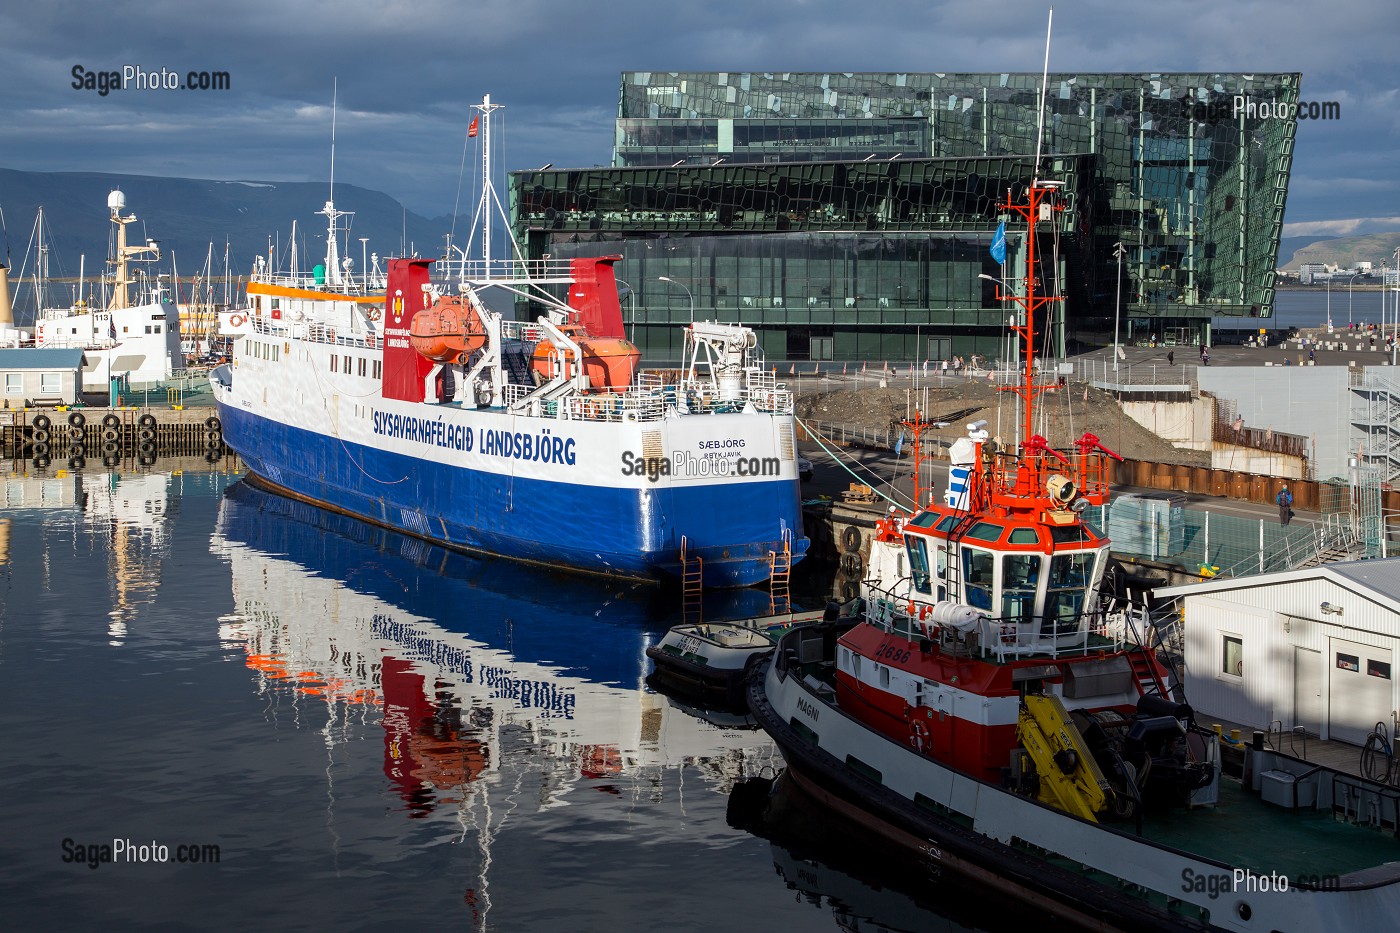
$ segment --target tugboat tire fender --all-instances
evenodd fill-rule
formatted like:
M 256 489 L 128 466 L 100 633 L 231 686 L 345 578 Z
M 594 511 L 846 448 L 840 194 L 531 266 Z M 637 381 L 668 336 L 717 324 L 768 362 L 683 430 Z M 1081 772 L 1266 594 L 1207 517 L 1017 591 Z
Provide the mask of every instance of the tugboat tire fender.
M 842 544 L 846 551 L 851 552 L 858 552 L 862 543 L 862 536 L 859 528 L 852 526 L 847 526 L 842 533 Z

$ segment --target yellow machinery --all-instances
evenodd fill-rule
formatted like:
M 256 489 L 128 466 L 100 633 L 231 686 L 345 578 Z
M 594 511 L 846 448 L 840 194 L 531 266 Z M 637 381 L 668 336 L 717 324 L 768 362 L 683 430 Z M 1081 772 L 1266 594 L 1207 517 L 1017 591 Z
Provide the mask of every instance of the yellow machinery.
M 1082 735 L 1069 717 L 1058 696 L 1025 695 L 1018 720 L 1018 740 L 1035 765 L 1039 780 L 1038 799 L 1074 815 L 1097 822 L 1099 814 L 1107 808 L 1114 795 L 1111 787 L 1087 748 Z

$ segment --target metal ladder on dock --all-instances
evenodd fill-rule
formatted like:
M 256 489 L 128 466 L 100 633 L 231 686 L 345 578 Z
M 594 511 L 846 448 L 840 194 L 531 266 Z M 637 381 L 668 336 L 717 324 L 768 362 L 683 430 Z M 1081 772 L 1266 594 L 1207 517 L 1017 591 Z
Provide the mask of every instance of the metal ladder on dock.
M 702 621 L 703 611 L 703 559 L 697 554 L 690 554 L 688 546 L 688 539 L 683 535 L 681 545 L 680 558 L 682 571 L 683 597 L 683 624 L 698 624 Z
M 770 574 L 769 582 L 770 602 L 770 614 L 775 615 L 790 611 L 790 575 L 792 563 L 791 558 L 791 532 L 785 528 L 783 535 L 782 551 L 769 550 Z

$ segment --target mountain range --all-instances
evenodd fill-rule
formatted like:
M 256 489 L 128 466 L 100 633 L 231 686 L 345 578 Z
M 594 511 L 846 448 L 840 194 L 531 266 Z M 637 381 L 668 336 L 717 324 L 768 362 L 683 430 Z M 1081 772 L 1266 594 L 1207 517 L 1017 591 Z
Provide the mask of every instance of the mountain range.
M 159 242 L 163 257 L 160 271 L 167 271 L 173 254 L 182 280 L 203 268 L 212 243 L 214 276 L 222 276 L 226 242 L 231 274 L 246 277 L 258 255 L 267 256 L 270 243 L 278 253 L 277 267 L 285 268 L 292 222 L 296 221 L 299 266 L 307 270 L 325 254 L 326 219 L 318 215 L 330 192 L 326 182 L 222 181 L 114 174 L 24 172 L 0 168 L 0 211 L 4 219 L 3 243 L 12 278 L 18 277 L 28 252 L 28 276 L 35 262 L 34 230 L 39 207 L 43 207 L 51 277 L 77 277 L 82 257 L 88 278 L 101 270 L 109 251 L 108 193 L 119 188 L 126 198 L 125 214 L 136 214 L 140 220 L 128 228 L 129 242 L 140 242 L 149 237 Z M 362 254 L 440 256 L 452 223 L 450 214 L 431 219 L 409 211 L 386 193 L 337 182 L 335 196 L 336 209 L 353 212 L 342 248 L 360 270 Z M 465 245 L 467 219 L 457 223 L 457 243 Z M 60 303 L 69 301 L 63 285 L 56 292 Z
M 1295 270 L 1305 263 L 1321 263 L 1347 269 L 1355 268 L 1359 261 L 1371 261 L 1378 271 L 1383 261 L 1393 268 L 1396 264 L 1395 250 L 1400 247 L 1400 232 L 1384 232 L 1356 236 L 1328 238 L 1313 242 L 1295 250 L 1287 263 L 1280 261 L 1280 269 Z M 1285 255 L 1281 248 L 1280 259 Z

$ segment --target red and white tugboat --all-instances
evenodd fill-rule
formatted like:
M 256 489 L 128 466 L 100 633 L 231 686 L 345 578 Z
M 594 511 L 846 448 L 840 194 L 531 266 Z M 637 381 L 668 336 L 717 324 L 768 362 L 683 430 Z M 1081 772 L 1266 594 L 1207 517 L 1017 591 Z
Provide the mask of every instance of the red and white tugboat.
M 1026 363 L 1023 381 L 1013 388 L 1022 400 L 1021 440 L 1005 450 L 976 423 L 955 447 L 947 497 L 908 516 L 892 511 L 872 545 L 865 620 L 844 633 L 809 626 L 787 633 L 749 682 L 750 713 L 784 750 L 787 781 L 911 853 L 1038 905 L 1070 922 L 1097 929 L 1205 929 L 1295 931 L 1400 926 L 1400 849 L 1394 791 L 1265 749 L 1247 749 L 1243 780 L 1221 775 L 1216 736 L 1196 726 L 1190 707 L 1168 697 L 1157 660 L 1103 613 L 1100 590 L 1109 556 L 1109 540 L 1081 519 L 1085 508 L 1107 498 L 1106 460 L 1114 455 L 1087 433 L 1068 451 L 1057 451 L 1031 429 L 1038 385 L 1032 356 L 1035 313 L 1056 297 L 1037 294 L 1035 223 L 1061 207 L 1057 185 L 1035 181 L 1021 203 L 1004 206 L 1026 219 L 1024 295 L 1015 295 Z M 1269 790 L 1287 783 L 1292 797 Z

